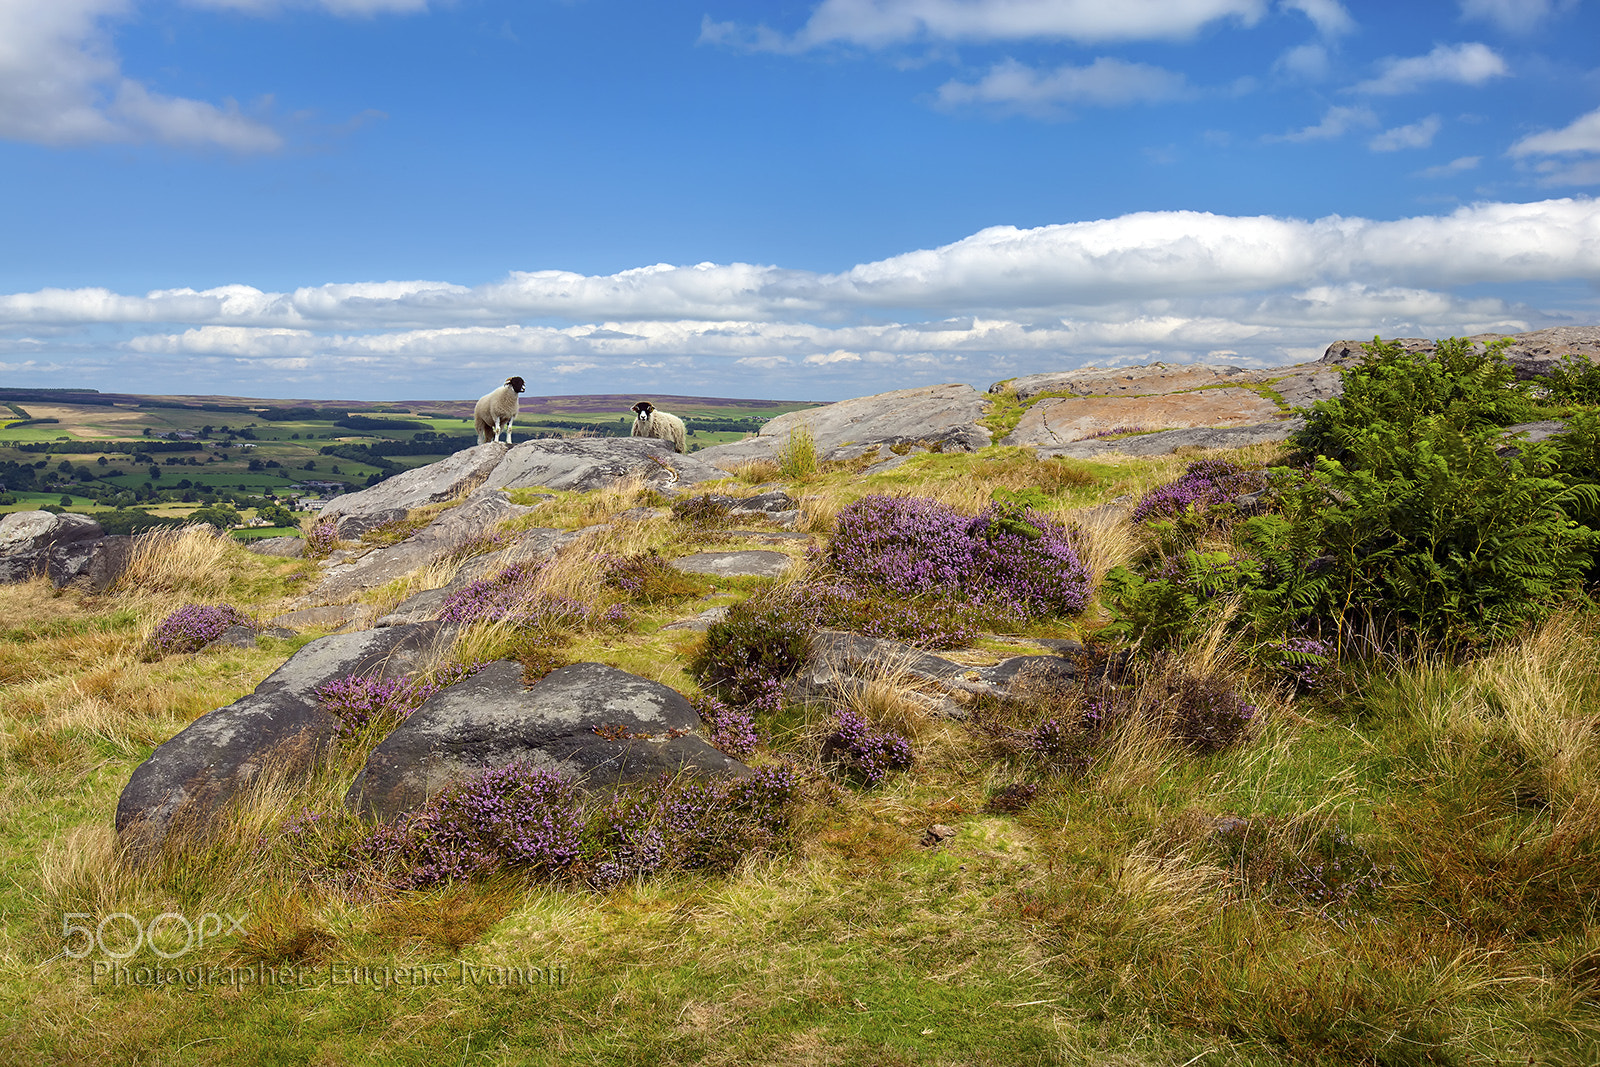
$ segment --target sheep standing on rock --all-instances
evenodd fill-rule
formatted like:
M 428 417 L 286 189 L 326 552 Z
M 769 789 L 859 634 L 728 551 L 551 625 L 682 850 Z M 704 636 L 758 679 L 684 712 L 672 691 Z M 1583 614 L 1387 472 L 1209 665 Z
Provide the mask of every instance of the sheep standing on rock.
M 662 439 L 671 442 L 678 453 L 686 452 L 686 428 L 682 418 L 657 409 L 648 401 L 640 401 L 631 408 L 636 416 L 630 436 Z
M 511 444 L 511 430 L 514 419 L 519 412 L 519 396 L 525 389 L 524 379 L 518 376 L 507 378 L 505 384 L 480 399 L 475 406 L 474 417 L 480 445 L 498 439 L 503 430 L 507 446 Z

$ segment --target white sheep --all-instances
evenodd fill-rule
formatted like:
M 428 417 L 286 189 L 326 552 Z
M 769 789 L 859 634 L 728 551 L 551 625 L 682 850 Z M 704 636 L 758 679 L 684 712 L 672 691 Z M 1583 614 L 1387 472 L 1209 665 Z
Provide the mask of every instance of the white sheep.
M 511 433 L 513 421 L 519 412 L 519 396 L 525 389 L 524 379 L 518 376 L 507 378 L 505 384 L 479 399 L 475 405 L 474 418 L 480 445 L 496 439 L 504 432 L 506 444 L 511 444 Z
M 686 452 L 686 428 L 682 418 L 657 409 L 648 401 L 640 401 L 631 408 L 636 416 L 630 436 L 662 439 L 671 442 L 678 453 Z

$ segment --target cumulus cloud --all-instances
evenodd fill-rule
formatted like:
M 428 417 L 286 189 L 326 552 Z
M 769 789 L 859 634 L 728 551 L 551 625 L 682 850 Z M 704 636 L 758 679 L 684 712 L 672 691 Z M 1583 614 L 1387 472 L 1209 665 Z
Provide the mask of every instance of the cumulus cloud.
M 1106 3 L 1101 0 L 823 0 L 802 29 L 790 36 L 764 26 L 750 27 L 704 19 L 702 41 L 775 51 L 801 51 L 833 43 L 879 48 L 915 40 L 984 41 L 1044 39 L 1096 42 L 1189 38 L 1213 22 L 1228 20 L 1252 26 L 1266 14 L 1267 0 L 1143 0 L 1137 3 Z
M 1198 212 L 1151 212 L 1032 228 L 992 227 L 942 247 L 917 250 L 829 274 L 748 264 L 655 265 L 604 276 L 533 270 L 476 286 L 434 281 L 340 283 L 272 293 L 243 285 L 125 294 L 98 288 L 0 294 L 0 345 L 41 364 L 142 365 L 142 390 L 306 395 L 314 382 L 329 395 L 367 395 L 377 383 L 444 382 L 445 397 L 473 392 L 447 383 L 516 371 L 536 383 L 542 374 L 561 378 L 563 391 L 613 392 L 619 374 L 639 388 L 727 395 L 737 375 L 759 375 L 763 384 L 745 395 L 843 396 L 919 382 L 980 379 L 1096 361 L 1181 360 L 1228 348 L 1244 363 L 1271 364 L 1336 338 L 1512 330 L 1555 321 L 1545 312 L 1454 291 L 1463 286 L 1585 279 L 1600 275 L 1600 200 L 1569 198 L 1526 204 L 1488 203 L 1407 219 L 1237 217 Z
M 1147 103 L 1178 98 L 1189 94 L 1184 75 L 1153 66 L 1102 56 L 1086 66 L 1065 65 L 1044 72 L 1009 59 L 992 67 L 978 83 L 949 82 L 940 87 L 937 98 L 945 107 L 971 104 L 996 105 L 1032 113 L 1049 113 L 1064 105 L 1116 106 L 1137 103 Z
M 1356 23 L 1338 0 L 1282 0 L 1281 5 L 1284 9 L 1299 11 L 1312 21 L 1318 32 L 1325 37 L 1332 38 L 1351 34 L 1356 28 Z
M 265 119 L 248 114 L 232 99 L 218 103 L 168 95 L 123 75 L 111 32 L 118 20 L 133 15 L 136 0 L 0 0 L 0 138 L 54 146 L 102 142 L 157 143 L 189 148 L 212 147 L 240 153 L 267 153 L 282 147 L 283 138 Z M 192 5 L 264 14 L 286 7 L 308 7 L 346 16 L 425 10 L 427 0 L 188 0 Z
M 1510 69 L 1502 58 L 1485 44 L 1473 42 L 1454 45 L 1439 45 L 1426 55 L 1411 57 L 1389 57 L 1379 62 L 1380 72 L 1376 77 L 1355 85 L 1352 91 L 1380 95 L 1395 95 L 1414 92 L 1431 83 L 1448 82 L 1478 86 L 1494 78 L 1509 76 Z
M 1415 123 L 1389 129 L 1372 138 L 1367 145 L 1374 152 L 1389 152 L 1412 148 L 1424 148 L 1430 146 L 1434 138 L 1442 127 L 1442 121 L 1438 115 L 1431 115 Z
M 1329 108 L 1320 123 L 1279 135 L 1268 135 L 1264 140 L 1297 143 L 1336 139 L 1357 128 L 1376 126 L 1378 122 L 1377 116 L 1371 109 L 1364 106 L 1335 106 Z

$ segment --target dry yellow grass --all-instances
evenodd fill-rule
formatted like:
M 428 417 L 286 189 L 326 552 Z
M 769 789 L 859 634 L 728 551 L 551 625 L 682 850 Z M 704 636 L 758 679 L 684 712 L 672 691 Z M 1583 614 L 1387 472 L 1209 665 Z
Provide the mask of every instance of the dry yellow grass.
M 229 555 L 240 550 L 235 542 L 203 523 L 176 529 L 153 531 L 138 538 L 126 568 L 116 586 L 119 591 L 182 593 L 201 596 L 216 595 L 228 586 L 231 575 Z

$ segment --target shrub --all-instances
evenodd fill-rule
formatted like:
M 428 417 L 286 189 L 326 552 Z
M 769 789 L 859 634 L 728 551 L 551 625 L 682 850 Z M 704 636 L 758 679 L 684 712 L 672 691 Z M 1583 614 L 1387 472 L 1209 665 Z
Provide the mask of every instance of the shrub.
M 1460 433 L 1521 422 L 1532 410 L 1529 385 L 1518 382 L 1503 352 L 1510 339 L 1500 340 L 1479 351 L 1470 340 L 1454 338 L 1439 340 L 1431 352 L 1407 353 L 1401 345 L 1376 338 L 1364 347 L 1363 362 L 1342 372 L 1343 394 L 1338 398 L 1316 402 L 1304 428 L 1293 438 L 1306 452 L 1342 460 L 1354 450 L 1360 453 L 1359 467 L 1381 470 L 1394 455 L 1361 447 L 1363 436 L 1370 427 L 1389 426 L 1401 445 L 1421 435 L 1431 426 Z
M 1545 374 L 1540 383 L 1544 390 L 1546 399 L 1553 402 L 1592 405 L 1600 404 L 1600 366 L 1585 357 L 1574 354 L 1568 354 Z
M 1137 503 L 1131 514 L 1132 521 L 1141 523 L 1191 513 L 1200 514 L 1218 506 L 1229 503 L 1241 495 L 1265 488 L 1267 483 L 1265 471 L 1249 470 L 1223 460 L 1201 460 L 1190 464 L 1179 479 L 1150 491 Z
M 790 807 L 798 792 L 798 779 L 789 767 L 766 767 L 743 779 L 667 779 L 621 787 L 604 800 L 580 793 L 573 778 L 553 770 L 516 764 L 487 770 L 443 790 L 416 813 L 376 830 L 356 846 L 354 858 L 397 889 L 421 888 L 510 869 L 543 881 L 585 881 L 603 890 L 625 879 L 667 870 L 727 870 L 746 854 L 779 846 L 788 829 Z
M 386 679 L 378 675 L 352 675 L 326 682 L 313 691 L 323 710 L 336 719 L 340 736 L 348 738 L 357 735 L 373 725 L 394 725 L 405 719 L 429 697 L 481 669 L 487 664 L 477 663 L 470 665 L 454 664 L 417 678 L 406 676 Z
M 710 739 L 713 746 L 732 756 L 742 759 L 750 755 L 761 741 L 749 709 L 730 707 L 710 694 L 701 694 L 691 699 L 691 704 L 710 731 Z
M 701 685 L 718 689 L 731 703 L 746 705 L 771 696 L 774 687 L 797 672 L 805 660 L 810 633 L 816 628 L 813 616 L 804 604 L 751 599 L 732 606 L 726 619 L 709 627 L 704 642 L 691 664 L 691 671 Z
M 621 591 L 634 600 L 646 604 L 652 604 L 681 599 L 695 594 L 701 587 L 692 579 L 671 567 L 654 549 L 645 553 L 628 556 L 602 556 L 600 562 L 604 569 L 606 584 Z
M 857 713 L 849 709 L 840 709 L 837 714 L 837 726 L 824 742 L 822 755 L 825 762 L 832 762 L 868 786 L 876 785 L 892 770 L 901 770 L 912 766 L 914 757 L 910 742 L 896 733 L 875 730 Z
M 219 637 L 231 626 L 251 623 L 249 617 L 228 604 L 206 605 L 189 604 L 168 615 L 155 629 L 150 640 L 151 650 L 159 655 L 194 652 Z
M 305 536 L 304 556 L 309 559 L 321 559 L 329 555 L 338 540 L 337 523 L 333 518 L 319 520 L 311 525 Z
M 926 594 L 957 595 L 973 603 L 998 605 L 1023 617 L 1077 614 L 1087 600 L 1087 575 L 1067 531 L 1030 509 L 996 503 L 974 518 L 929 499 L 869 496 L 842 509 L 837 516 L 835 533 L 825 558 L 846 581 L 874 586 L 908 597 Z

